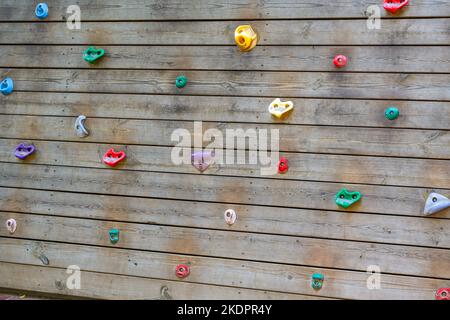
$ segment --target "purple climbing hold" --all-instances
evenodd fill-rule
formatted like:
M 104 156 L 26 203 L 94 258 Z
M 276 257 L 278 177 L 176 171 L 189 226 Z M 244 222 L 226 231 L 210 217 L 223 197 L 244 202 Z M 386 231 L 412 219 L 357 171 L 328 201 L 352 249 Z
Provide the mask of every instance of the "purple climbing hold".
M 194 152 L 191 156 L 191 162 L 194 167 L 201 172 L 203 172 L 214 162 L 215 152 L 216 151 L 197 151 L 199 152 Z
M 20 143 L 15 149 L 14 155 L 18 158 L 22 160 L 26 159 L 29 155 L 33 154 L 36 150 L 36 148 L 33 144 L 29 145 L 27 145 L 23 143 Z

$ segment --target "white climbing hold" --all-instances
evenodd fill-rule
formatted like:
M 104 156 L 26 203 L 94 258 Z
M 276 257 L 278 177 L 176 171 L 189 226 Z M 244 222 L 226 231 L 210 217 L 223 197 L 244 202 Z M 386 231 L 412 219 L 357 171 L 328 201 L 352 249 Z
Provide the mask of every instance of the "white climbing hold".
M 235 222 L 237 218 L 237 216 L 236 212 L 232 209 L 229 209 L 225 211 L 224 216 L 225 220 L 228 225 L 233 225 Z
M 450 207 L 450 199 L 444 196 L 437 193 L 431 193 L 428 197 L 426 201 L 424 211 L 424 215 L 430 215 L 438 212 Z
M 75 126 L 74 126 L 77 136 L 81 137 L 85 137 L 89 135 L 89 131 L 87 129 L 84 125 L 85 119 L 86 121 L 86 116 L 82 115 L 81 115 L 76 119 Z
M 6 222 L 6 227 L 10 234 L 14 234 L 14 231 L 15 233 L 17 227 L 17 223 L 15 219 L 8 219 Z

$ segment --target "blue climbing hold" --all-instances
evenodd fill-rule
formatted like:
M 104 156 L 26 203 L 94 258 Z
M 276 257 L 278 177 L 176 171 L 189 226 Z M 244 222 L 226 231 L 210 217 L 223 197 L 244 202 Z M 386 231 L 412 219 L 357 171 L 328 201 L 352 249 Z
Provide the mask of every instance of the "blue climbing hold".
M 47 18 L 48 14 L 48 5 L 45 3 L 41 3 L 37 4 L 35 12 L 37 18 L 42 19 L 43 19 Z
M 0 86 L 0 90 L 3 95 L 7 95 L 11 93 L 12 92 L 14 88 L 14 84 L 12 79 L 10 78 L 6 78 L 1 82 Z

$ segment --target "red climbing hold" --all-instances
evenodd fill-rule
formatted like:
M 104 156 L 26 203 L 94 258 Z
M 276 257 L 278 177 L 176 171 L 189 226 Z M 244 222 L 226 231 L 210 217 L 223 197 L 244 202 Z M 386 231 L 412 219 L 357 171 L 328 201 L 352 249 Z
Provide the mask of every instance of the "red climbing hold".
M 283 174 L 287 172 L 289 168 L 288 164 L 288 160 L 286 158 L 282 157 L 281 157 L 278 163 L 278 172 L 282 174 Z
M 334 63 L 336 67 L 340 68 L 345 66 L 347 63 L 347 57 L 343 55 L 338 55 L 334 57 L 333 63 Z
M 124 151 L 121 151 L 117 152 L 113 150 L 115 149 L 110 149 L 104 154 L 103 158 L 103 162 L 108 165 L 112 167 L 114 167 L 120 162 L 125 159 L 126 155 Z
M 450 300 L 450 288 L 440 288 L 436 293 L 436 300 Z
M 176 276 L 179 278 L 183 278 L 187 277 L 190 273 L 190 271 L 189 266 L 188 266 L 184 264 L 181 264 L 176 267 Z
M 409 0 L 384 0 L 384 4 L 383 7 L 388 11 L 392 13 L 394 13 L 400 9 L 405 6 L 409 3 Z

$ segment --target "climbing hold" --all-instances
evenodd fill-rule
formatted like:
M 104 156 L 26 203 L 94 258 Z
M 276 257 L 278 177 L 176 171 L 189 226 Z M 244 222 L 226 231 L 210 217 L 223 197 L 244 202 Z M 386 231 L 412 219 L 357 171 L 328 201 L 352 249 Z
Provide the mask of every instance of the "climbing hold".
M 333 62 L 335 66 L 339 68 L 344 67 L 347 63 L 347 57 L 343 55 L 338 55 L 334 57 Z
M 124 151 L 121 151 L 117 152 L 113 150 L 115 149 L 110 149 L 104 154 L 103 158 L 103 162 L 108 165 L 112 167 L 115 167 L 117 164 L 125 159 L 126 155 Z
M 252 50 L 256 45 L 258 40 L 258 36 L 257 34 L 250 25 L 241 25 L 236 28 L 235 33 L 235 41 L 240 50 L 245 52 L 248 51 Z
M 83 55 L 83 59 L 88 62 L 90 63 L 94 63 L 97 60 L 104 56 L 105 52 L 105 50 L 103 49 L 97 49 L 94 47 L 90 47 L 84 51 Z
M 176 83 L 175 83 L 177 88 L 182 88 L 186 86 L 187 82 L 187 77 L 183 75 L 181 75 L 176 78 Z
M 86 120 L 86 116 L 82 115 L 81 115 L 76 119 L 75 124 L 75 126 L 74 126 L 77 136 L 81 137 L 85 137 L 89 135 L 89 131 L 87 129 L 84 125 L 84 124 Z
M 228 225 L 233 225 L 235 222 L 237 218 L 237 216 L 236 212 L 232 209 L 229 209 L 225 211 L 224 216 L 225 220 Z
M 282 102 L 281 99 L 277 98 L 269 105 L 269 111 L 272 115 L 273 116 L 279 119 L 285 118 L 293 109 L 294 106 L 292 101 L 290 101 Z
M 177 277 L 179 278 L 183 278 L 187 277 L 190 273 L 190 267 L 184 264 L 179 264 L 176 268 L 176 272 L 175 272 Z
M 12 79 L 8 77 L 4 79 L 3 79 L 0 85 L 0 90 L 3 95 L 7 95 L 11 93 L 13 91 L 14 87 L 14 83 Z
M 424 215 L 430 215 L 438 212 L 450 207 L 450 199 L 444 196 L 437 193 L 431 193 L 428 197 L 426 201 L 424 211 Z
M 405 6 L 409 3 L 409 0 L 384 0 L 384 4 L 383 7 L 388 11 L 392 13 L 394 13 Z
M 437 290 L 435 297 L 436 300 L 450 300 L 450 288 L 439 288 L 441 289 Z
M 8 219 L 6 222 L 6 227 L 10 234 L 14 234 L 16 230 L 17 226 L 17 223 L 15 219 Z
M 335 201 L 337 205 L 338 205 L 344 208 L 348 208 L 349 207 L 360 200 L 361 198 L 361 193 L 356 191 L 354 192 L 350 192 L 345 189 L 341 189 L 336 195 Z
M 22 160 L 26 159 L 27 157 L 35 152 L 36 148 L 33 144 L 29 145 L 27 145 L 23 143 L 22 143 L 17 146 L 16 146 L 14 154 L 16 157 Z
M 118 229 L 111 229 L 109 232 L 109 239 L 112 244 L 116 244 L 119 240 L 119 233 L 120 233 Z
M 398 109 L 394 107 L 389 107 L 391 108 L 386 109 L 385 113 L 385 117 L 389 120 L 393 120 L 397 119 L 399 115 L 399 111 Z
M 48 14 L 48 5 L 45 3 L 38 3 L 35 10 L 36 17 L 40 19 L 44 19 L 47 18 Z
M 281 157 L 278 163 L 278 172 L 282 174 L 283 174 L 287 172 L 289 168 L 288 164 L 288 160 L 286 158 L 282 157 Z
M 194 152 L 191 156 L 191 162 L 194 167 L 201 172 L 205 171 L 214 161 L 215 153 L 214 149 L 213 151 L 204 151 Z
M 318 290 L 322 288 L 324 279 L 324 275 L 319 273 L 315 273 L 312 275 L 312 279 L 311 284 L 312 288 Z

